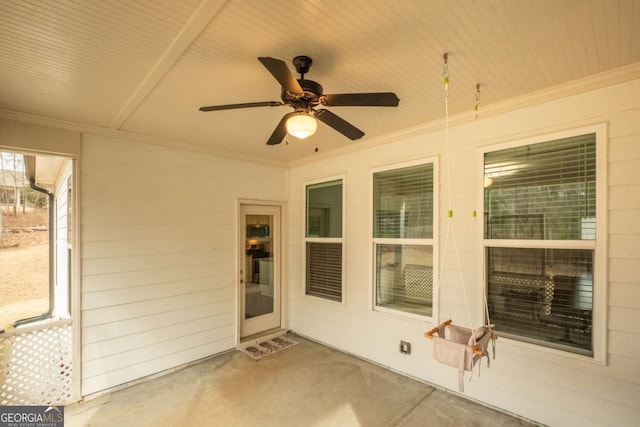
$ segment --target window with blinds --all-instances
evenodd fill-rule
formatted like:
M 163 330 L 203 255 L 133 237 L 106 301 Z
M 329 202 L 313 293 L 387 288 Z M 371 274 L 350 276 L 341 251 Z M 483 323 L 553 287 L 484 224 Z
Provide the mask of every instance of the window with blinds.
M 424 163 L 410 166 L 384 170 L 373 173 L 373 240 L 375 260 L 375 309 L 398 311 L 420 316 L 433 316 L 433 229 L 434 207 L 434 163 Z
M 343 247 L 342 243 L 343 223 L 343 180 L 339 179 L 306 186 L 306 214 L 305 218 L 306 262 L 306 280 L 305 293 L 309 295 L 336 301 L 342 301 L 343 289 Z
M 338 301 L 342 301 L 342 243 L 328 243 L 306 242 L 306 294 L 331 300 Z
M 373 221 L 374 227 L 373 234 L 375 238 L 433 238 L 433 163 L 379 172 L 373 174 L 374 200 L 374 215 Z
M 592 133 L 583 135 L 484 153 L 485 188 L 484 193 L 485 219 L 485 241 L 487 268 L 487 289 L 490 320 L 504 336 L 586 355 L 593 355 L 592 325 L 596 223 L 596 135 Z

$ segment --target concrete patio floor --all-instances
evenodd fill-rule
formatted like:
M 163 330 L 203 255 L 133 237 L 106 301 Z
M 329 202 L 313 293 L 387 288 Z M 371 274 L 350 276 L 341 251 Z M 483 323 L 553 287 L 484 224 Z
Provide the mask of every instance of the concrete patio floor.
M 289 335 L 300 344 L 256 362 L 242 352 L 231 352 L 184 368 L 65 408 L 65 426 L 279 426 L 403 426 L 531 426 L 527 421 L 502 413 L 447 392 L 416 381 L 360 359 L 295 335 Z

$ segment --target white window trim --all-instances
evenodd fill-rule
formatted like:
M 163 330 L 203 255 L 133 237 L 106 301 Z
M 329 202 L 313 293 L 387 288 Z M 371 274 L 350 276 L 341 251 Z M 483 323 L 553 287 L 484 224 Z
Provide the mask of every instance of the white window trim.
M 303 185 L 302 231 L 302 264 L 301 262 L 302 278 L 301 282 L 302 288 L 302 295 L 306 298 L 310 298 L 316 301 L 329 304 L 346 306 L 346 288 L 345 284 L 346 276 L 346 262 L 345 258 L 346 248 L 346 241 L 345 237 L 346 229 L 346 174 L 341 174 L 305 181 Z M 307 242 L 314 243 L 342 243 L 342 252 L 341 256 L 342 260 L 341 293 L 341 301 L 336 301 L 312 295 L 308 295 L 306 291 L 306 267 L 307 263 L 306 246 Z M 307 237 L 306 220 L 307 222 L 307 186 L 328 182 L 342 180 L 342 238 L 329 238 Z
M 478 182 L 484 182 L 484 154 L 490 152 L 527 145 L 568 138 L 591 133 L 596 133 L 596 241 L 569 241 L 539 240 L 529 241 L 499 240 L 495 239 L 485 240 L 482 232 L 479 237 L 482 249 L 482 267 L 485 271 L 482 276 L 486 278 L 486 247 L 533 247 L 559 249 L 594 249 L 594 295 L 592 321 L 593 355 L 587 356 L 521 341 L 503 338 L 510 343 L 531 350 L 540 351 L 574 359 L 588 361 L 603 365 L 607 364 L 607 330 L 608 308 L 608 267 L 607 238 L 608 234 L 607 195 L 608 186 L 607 177 L 608 162 L 607 155 L 607 122 L 593 125 L 525 138 L 505 143 L 481 147 L 478 158 Z M 480 212 L 484 212 L 484 191 L 480 190 L 477 199 Z M 486 294 L 486 282 L 484 290 Z
M 369 172 L 368 235 L 370 242 L 369 270 L 370 274 L 369 281 L 369 292 L 370 310 L 374 312 L 424 322 L 434 323 L 438 321 L 439 315 L 439 280 L 440 276 L 439 253 L 439 209 L 440 205 L 439 192 L 439 156 L 434 156 L 428 157 L 371 168 Z M 412 244 L 428 246 L 432 246 L 433 258 L 433 287 L 432 316 L 425 316 L 382 307 L 376 305 L 376 244 L 398 244 L 398 239 L 378 238 L 373 238 L 373 230 L 374 226 L 373 217 L 374 208 L 373 203 L 373 178 L 375 173 L 422 165 L 429 163 L 433 164 L 433 237 L 429 239 L 402 239 L 403 244 Z

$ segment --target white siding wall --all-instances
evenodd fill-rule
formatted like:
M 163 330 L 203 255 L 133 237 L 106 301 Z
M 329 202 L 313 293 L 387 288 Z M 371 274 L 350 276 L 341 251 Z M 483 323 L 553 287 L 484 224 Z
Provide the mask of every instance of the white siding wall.
M 476 123 L 457 126 L 450 130 L 451 152 L 451 195 L 459 247 L 465 269 L 464 276 L 473 314 L 477 322 L 482 309 L 480 264 L 470 213 L 474 210 L 482 183 L 478 181 L 478 146 L 510 141 L 604 122 L 608 123 L 608 177 L 598 177 L 608 180 L 608 218 L 598 218 L 608 222 L 608 319 L 603 319 L 608 325 L 607 365 L 503 339 L 498 340 L 497 357 L 489 370 L 483 365 L 482 375 L 465 384 L 466 396 L 540 422 L 552 425 L 636 425 L 640 415 L 640 271 L 640 148 L 640 79 L 607 88 L 513 112 L 489 117 Z M 290 172 L 290 321 L 291 330 L 421 379 L 457 391 L 457 371 L 433 361 L 431 342 L 422 337 L 432 324 L 371 311 L 372 252 L 370 244 L 370 169 L 387 164 L 436 155 L 440 157 L 440 236 L 446 229 L 449 192 L 444 131 L 437 131 L 326 160 L 293 168 Z M 302 259 L 304 222 L 304 181 L 338 174 L 346 175 L 346 303 L 342 305 L 305 296 Z M 452 302 L 455 284 L 448 281 L 441 289 L 441 316 L 460 319 L 459 324 L 468 324 L 462 293 Z M 413 344 L 411 355 L 401 355 L 397 349 L 400 339 Z M 455 264 L 454 254 L 446 254 L 445 279 Z
M 236 343 L 236 198 L 272 200 L 285 200 L 287 195 L 287 173 L 286 169 L 160 148 L 91 135 L 83 135 L 81 162 L 82 268 L 82 394 L 86 395 L 233 348 Z

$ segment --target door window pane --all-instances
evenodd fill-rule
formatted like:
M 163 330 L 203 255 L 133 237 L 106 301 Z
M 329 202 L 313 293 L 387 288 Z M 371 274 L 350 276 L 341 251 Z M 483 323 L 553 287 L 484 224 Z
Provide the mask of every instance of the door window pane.
M 248 214 L 244 217 L 246 222 L 245 259 L 245 320 L 273 313 L 275 293 L 274 280 L 274 256 L 273 252 L 274 244 L 272 233 L 273 227 L 273 215 L 264 215 Z

